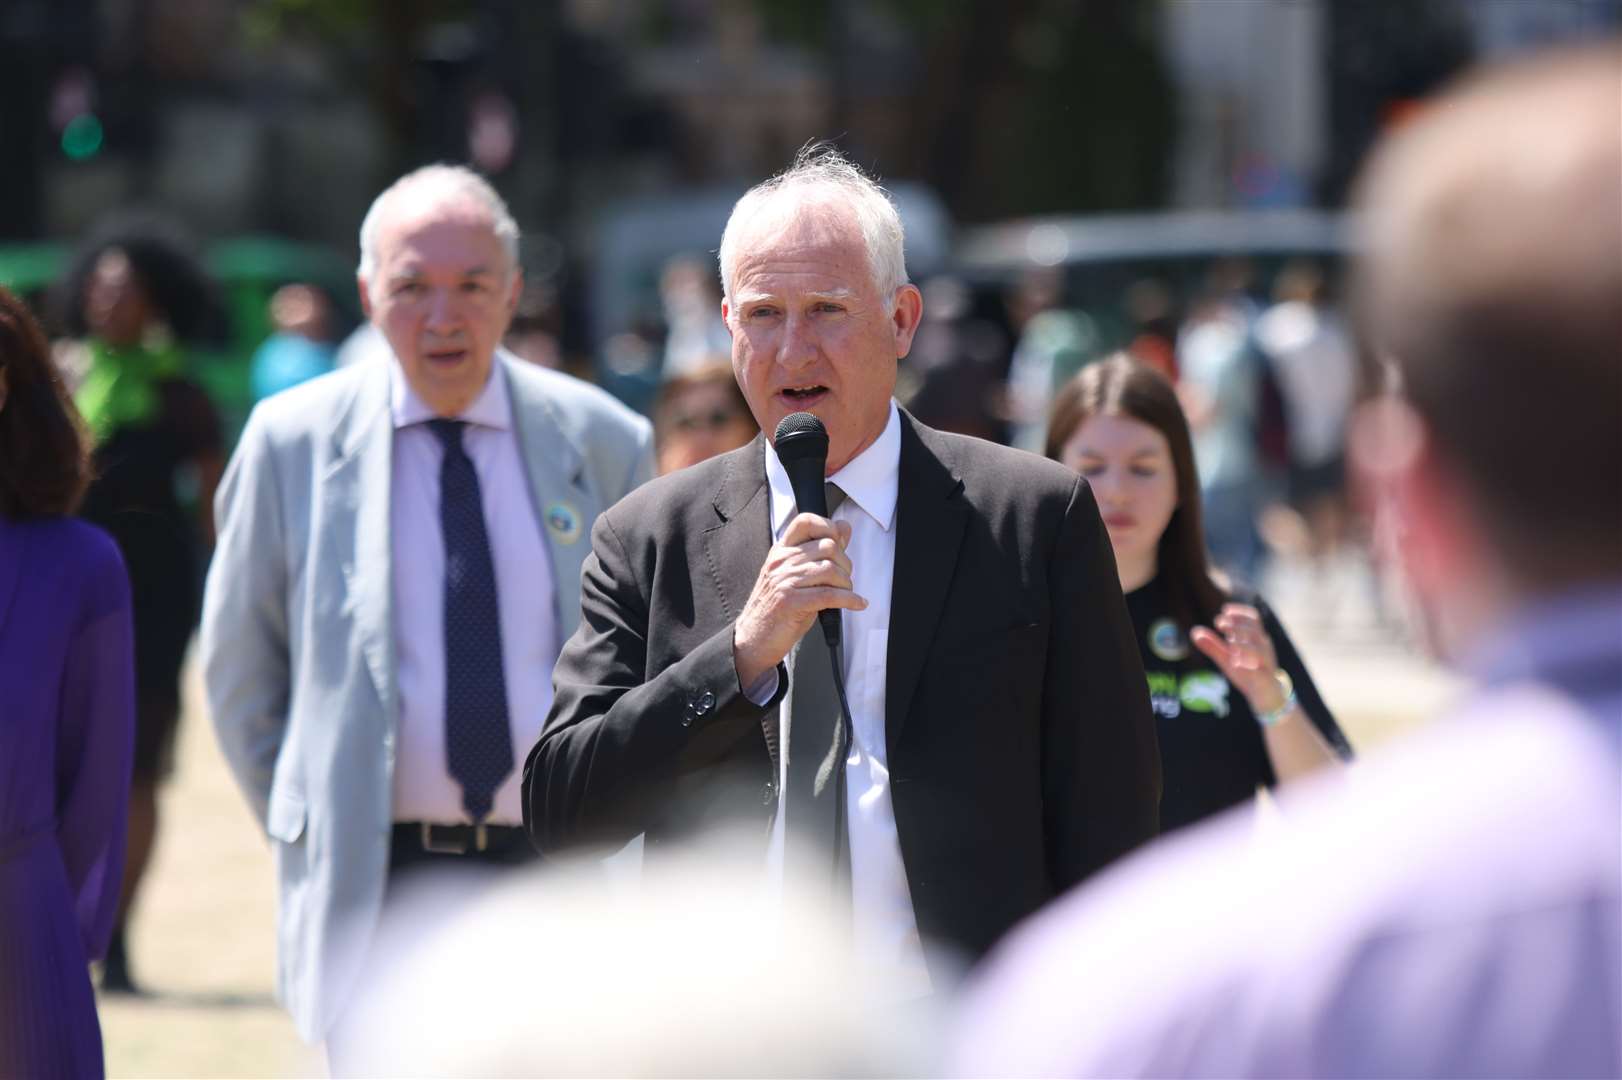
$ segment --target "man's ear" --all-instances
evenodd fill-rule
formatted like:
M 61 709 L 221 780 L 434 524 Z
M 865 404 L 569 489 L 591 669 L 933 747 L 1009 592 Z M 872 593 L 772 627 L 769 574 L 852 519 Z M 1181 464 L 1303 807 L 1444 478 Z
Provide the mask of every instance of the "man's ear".
M 894 305 L 891 317 L 896 336 L 897 359 L 906 358 L 921 321 L 923 300 L 920 290 L 913 284 L 907 283 L 898 288 L 894 296 Z
M 721 314 L 723 322 L 727 330 L 729 337 L 733 336 L 733 328 L 730 319 L 730 310 L 728 301 L 724 296 L 721 302 Z
M 369 292 L 369 283 L 366 277 L 357 274 L 357 286 L 362 313 L 369 322 L 372 317 L 372 307 Z
M 518 304 L 521 297 L 524 283 L 522 269 L 516 265 L 511 272 L 511 284 L 506 301 L 506 309 L 509 320 L 515 315 Z

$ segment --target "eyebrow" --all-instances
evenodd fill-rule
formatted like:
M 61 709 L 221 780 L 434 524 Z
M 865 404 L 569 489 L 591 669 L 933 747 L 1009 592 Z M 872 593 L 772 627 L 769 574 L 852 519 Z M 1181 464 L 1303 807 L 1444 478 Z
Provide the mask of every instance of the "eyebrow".
M 805 297 L 813 302 L 829 300 L 850 300 L 858 295 L 857 290 L 846 288 L 832 289 L 803 293 Z M 751 292 L 737 291 L 736 302 L 739 307 L 751 303 L 770 302 L 782 302 L 778 293 L 764 292 Z
M 406 268 L 392 272 L 389 276 L 388 281 L 397 281 L 408 280 L 424 276 L 424 269 L 419 266 L 411 266 Z M 459 273 L 461 277 L 490 276 L 498 276 L 498 272 L 495 268 L 480 264 L 455 273 Z
M 1146 457 L 1157 458 L 1165 455 L 1159 449 L 1149 448 L 1135 450 L 1126 456 L 1131 460 L 1135 460 Z M 1096 450 L 1085 447 L 1079 450 L 1079 455 L 1085 457 L 1104 458 L 1108 455 Z

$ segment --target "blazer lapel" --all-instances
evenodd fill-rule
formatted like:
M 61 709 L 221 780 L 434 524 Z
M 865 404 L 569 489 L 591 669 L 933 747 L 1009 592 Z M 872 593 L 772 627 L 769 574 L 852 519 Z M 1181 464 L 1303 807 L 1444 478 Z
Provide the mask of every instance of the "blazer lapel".
M 892 763 L 926 657 L 942 612 L 969 514 L 968 505 L 960 495 L 963 485 L 945 457 L 945 448 L 933 433 L 903 412 L 901 456 L 899 462 L 896 548 L 887 657 L 885 712 L 886 742 Z
M 336 424 L 337 461 L 322 483 L 325 497 L 351 512 L 332 514 L 334 543 L 346 577 L 361 652 L 391 725 L 395 720 L 394 653 L 392 627 L 392 592 L 391 495 L 393 422 L 389 404 L 389 368 L 390 360 L 373 365 L 357 388 L 347 414 Z M 345 524 L 354 530 L 352 536 L 341 535 Z
M 721 522 L 702 535 L 705 558 L 719 595 L 726 619 L 736 620 L 752 589 L 771 546 L 770 489 L 766 481 L 764 457 L 765 436 L 758 436 L 750 445 L 731 455 L 729 466 L 712 502 Z M 763 733 L 775 768 L 778 760 L 779 724 L 778 710 L 772 708 L 762 720 Z
M 551 562 L 559 646 L 571 636 L 578 625 L 580 610 L 580 572 L 589 544 L 585 543 L 591 522 L 602 509 L 601 500 L 589 487 L 583 454 L 565 434 L 554 413 L 554 404 L 525 381 L 509 376 L 509 361 L 498 351 L 496 359 L 507 382 L 513 423 L 528 482 L 536 520 L 541 524 Z

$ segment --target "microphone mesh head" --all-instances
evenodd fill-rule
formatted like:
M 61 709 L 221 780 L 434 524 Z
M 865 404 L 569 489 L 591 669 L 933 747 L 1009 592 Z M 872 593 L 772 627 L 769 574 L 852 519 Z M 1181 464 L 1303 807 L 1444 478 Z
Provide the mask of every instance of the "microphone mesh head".
M 775 431 L 773 445 L 781 461 L 811 457 L 826 459 L 828 447 L 828 436 L 823 422 L 813 414 L 806 411 L 785 416 L 779 423 Z

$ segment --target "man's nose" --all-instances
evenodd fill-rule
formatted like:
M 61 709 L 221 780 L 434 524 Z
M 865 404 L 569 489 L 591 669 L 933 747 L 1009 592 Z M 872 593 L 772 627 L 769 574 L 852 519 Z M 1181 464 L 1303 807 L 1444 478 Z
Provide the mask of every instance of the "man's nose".
M 815 340 L 814 331 L 807 318 L 801 315 L 791 314 L 784 321 L 782 336 L 779 346 L 779 360 L 784 366 L 794 368 L 806 366 L 815 360 L 819 350 Z
M 437 333 L 447 333 L 459 328 L 460 316 L 454 297 L 450 291 L 441 289 L 433 291 L 430 295 L 426 321 L 427 329 Z

